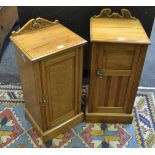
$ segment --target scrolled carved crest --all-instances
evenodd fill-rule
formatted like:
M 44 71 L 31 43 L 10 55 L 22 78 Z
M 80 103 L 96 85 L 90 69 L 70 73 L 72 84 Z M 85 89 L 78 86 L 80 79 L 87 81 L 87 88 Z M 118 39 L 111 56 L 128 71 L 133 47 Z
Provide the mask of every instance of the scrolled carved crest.
M 126 19 L 136 19 L 136 18 L 132 16 L 129 10 L 125 9 L 121 9 L 121 16 L 119 13 L 115 12 L 112 13 L 111 9 L 110 8 L 106 8 L 101 10 L 99 15 L 95 15 L 94 18 L 116 18 L 120 19 L 118 18 L 123 19 L 123 18 Z
M 29 32 L 39 29 L 44 28 L 49 26 L 54 25 L 60 22 L 57 20 L 55 20 L 54 22 L 38 17 L 38 18 L 29 20 L 22 28 L 15 32 L 14 30 L 12 33 L 12 35 L 23 34 L 21 33 Z

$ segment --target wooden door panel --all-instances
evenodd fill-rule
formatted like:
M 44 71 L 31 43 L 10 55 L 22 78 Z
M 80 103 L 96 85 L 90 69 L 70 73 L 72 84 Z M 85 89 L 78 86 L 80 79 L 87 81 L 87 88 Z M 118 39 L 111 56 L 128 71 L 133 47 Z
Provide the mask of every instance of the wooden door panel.
M 44 93 L 46 97 L 48 103 L 47 110 L 47 119 L 48 125 L 49 127 L 53 127 L 74 116 L 76 112 L 76 108 L 75 93 L 75 86 L 76 68 L 75 70 L 76 62 L 76 51 L 71 51 L 66 54 L 67 55 L 59 56 L 56 58 L 47 60 L 42 62 L 43 77 Z
M 133 59 L 135 52 L 135 50 L 136 46 L 131 45 L 127 45 L 121 44 L 123 45 L 117 44 L 119 45 L 113 44 L 105 44 L 97 43 L 96 49 L 97 53 L 97 67 L 100 68 L 114 70 L 131 70 L 132 66 Z
M 53 64 L 52 66 L 48 66 L 46 69 L 47 74 L 47 78 L 49 98 L 49 102 L 53 103 L 48 105 L 50 106 L 49 110 L 52 109 L 52 111 L 49 116 L 51 117 L 50 121 L 52 121 L 52 119 L 56 119 L 59 117 L 60 117 L 74 109 L 73 105 L 74 87 L 74 58 L 70 58 L 70 59 L 62 61 L 59 63 Z
M 130 77 L 120 77 L 119 81 L 120 79 L 119 83 L 118 94 L 117 99 L 116 106 L 120 107 L 124 107 L 125 102 L 126 94 L 128 87 Z
M 105 47 L 106 61 L 105 68 L 110 69 L 115 69 L 124 70 L 131 69 L 132 65 L 132 62 L 134 53 L 134 49 L 132 48 L 133 50 L 131 51 L 127 49 L 131 47 L 130 46 L 125 49 L 124 46 L 121 46 L 120 49 L 116 48 L 115 49 L 112 45 L 112 47 Z
M 96 54 L 97 59 L 96 60 L 96 67 L 96 77 L 94 81 L 94 91 L 96 95 L 94 95 L 93 104 L 93 112 L 106 112 L 125 113 L 126 111 L 125 107 L 128 102 L 126 99 L 127 99 L 127 95 L 130 96 L 130 95 L 129 91 L 132 84 L 134 75 L 133 72 L 137 64 L 137 59 L 139 55 L 139 51 L 137 50 L 137 46 L 120 44 L 103 44 L 97 43 Z M 98 75 L 98 69 L 100 73 Z
M 104 107 L 124 107 L 125 99 L 125 97 L 128 85 L 129 79 L 129 77 L 105 77 L 101 79 L 97 79 L 96 83 L 96 87 L 98 87 L 99 88 L 97 98 L 97 104 L 96 106 L 98 110 L 96 111 L 98 111 Z
M 110 79 L 109 93 L 108 98 L 108 106 L 111 107 L 115 107 L 117 100 L 117 94 L 119 87 L 118 83 L 119 85 L 119 77 L 109 77 Z

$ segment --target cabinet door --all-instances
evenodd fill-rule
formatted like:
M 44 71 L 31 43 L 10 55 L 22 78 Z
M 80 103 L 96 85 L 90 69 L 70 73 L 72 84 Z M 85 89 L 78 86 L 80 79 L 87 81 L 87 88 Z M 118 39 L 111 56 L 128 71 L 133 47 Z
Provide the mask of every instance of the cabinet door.
M 82 72 L 81 68 L 79 64 L 80 63 L 79 59 L 82 59 L 82 50 L 74 49 L 73 50 L 67 51 L 57 56 L 52 56 L 54 57 L 42 61 L 42 72 L 43 92 L 44 96 L 47 103 L 46 104 L 46 116 L 48 127 L 49 128 L 55 127 L 56 126 L 74 116 L 79 112 L 80 102 L 80 98 L 81 94 L 79 93 L 80 81 L 82 77 L 83 76 L 79 73 Z
M 127 101 L 129 101 L 130 96 L 134 79 L 135 71 L 137 64 L 140 52 L 140 48 L 138 45 L 116 44 L 110 44 L 94 43 L 92 46 L 92 56 L 91 77 L 90 90 L 89 97 L 91 98 L 90 103 L 91 101 L 90 107 L 91 105 L 90 111 L 94 112 L 115 113 L 124 113 L 127 111 L 126 108 L 128 104 L 131 104 Z

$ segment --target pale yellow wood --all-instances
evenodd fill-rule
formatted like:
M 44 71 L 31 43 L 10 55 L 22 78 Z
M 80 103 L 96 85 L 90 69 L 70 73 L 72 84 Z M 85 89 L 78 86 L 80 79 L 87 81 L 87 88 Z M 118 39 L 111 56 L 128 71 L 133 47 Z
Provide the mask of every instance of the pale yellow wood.
M 76 125 L 83 121 L 83 113 L 79 113 L 79 114 L 75 116 L 70 119 L 69 119 L 56 127 L 49 130 L 45 132 L 44 131 L 42 138 L 43 136 L 43 141 L 45 141 L 45 142 L 50 139 L 54 138 L 60 134 L 60 133 L 64 133 L 69 130 Z
M 120 14 L 117 12 L 111 12 L 113 11 L 109 8 L 105 8 L 101 10 L 99 15 L 95 16 L 97 15 L 93 16 L 96 18 L 109 18 L 124 19 L 131 19 L 135 20 L 136 18 L 132 16 L 129 10 L 125 9 L 121 9 L 121 14 Z
M 46 131 L 44 131 L 39 127 L 37 123 L 33 118 L 33 117 L 29 111 L 25 108 L 25 113 L 27 118 L 32 124 L 39 136 L 43 141 L 44 142 L 46 142 L 51 139 L 54 138 L 60 134 L 62 134 L 66 132 L 77 124 L 81 122 L 82 120 L 83 122 L 83 113 L 79 113 L 79 114 L 75 116 L 60 124 L 54 128 L 50 129 Z
M 146 34 L 143 27 L 138 19 L 133 20 L 131 19 L 117 19 L 109 18 L 96 18 L 92 17 L 90 20 L 90 37 L 91 41 L 96 42 L 107 42 L 118 43 L 122 43 L 141 44 L 150 44 L 150 41 Z
M 16 47 L 17 55 L 17 59 L 23 91 L 26 110 L 26 114 L 29 118 L 32 124 L 36 129 L 41 137 L 46 140 L 55 136 L 61 134 L 78 123 L 83 120 L 83 114 L 81 111 L 81 90 L 82 86 L 83 50 L 83 45 L 86 41 L 56 21 L 52 22 L 41 18 L 32 19 L 18 31 L 13 33 L 11 38 Z
M 40 108 L 39 101 L 41 97 L 38 93 L 38 84 L 36 78 L 35 80 L 34 71 L 34 65 L 38 65 L 37 64 L 33 64 L 28 58 L 24 56 L 18 48 L 16 50 L 16 57 L 19 70 L 19 72 L 22 88 L 24 92 L 23 93 L 24 100 L 26 103 L 26 108 L 29 109 L 30 112 L 33 113 L 33 117 L 40 127 L 42 127 L 42 124 L 40 112 Z M 39 74 L 36 74 L 37 77 L 39 77 Z
M 38 124 L 34 119 L 30 112 L 29 112 L 27 108 L 25 108 L 25 115 L 26 117 L 31 123 L 40 137 L 42 138 L 43 132 L 41 128 L 40 128 Z
M 124 113 L 125 111 L 123 107 L 105 107 L 101 105 L 102 106 L 98 106 L 97 113 Z
M 111 9 L 103 9 L 98 16 L 92 17 L 90 21 L 90 35 L 92 48 L 91 49 L 92 54 L 91 57 L 91 67 L 89 87 L 88 100 L 88 112 L 86 112 L 86 121 L 96 122 L 127 123 L 132 123 L 132 111 L 139 81 L 147 49 L 147 47 L 150 42 L 139 20 L 131 16 L 131 14 L 128 10 L 124 9 L 121 10 L 122 15 L 115 13 L 111 13 Z
M 30 60 L 35 61 L 33 60 L 38 60 L 45 57 L 62 51 L 70 48 L 74 46 L 78 46 L 86 43 L 86 40 L 85 40 L 67 28 L 58 22 L 54 23 L 56 24 L 49 24 L 43 28 L 37 28 L 29 31 L 23 32 L 18 34 L 18 31 L 16 35 L 14 34 L 10 37 L 11 39 L 21 50 Z M 34 20 L 30 20 L 26 25 L 33 21 Z M 22 28 L 21 28 L 22 30 L 24 29 Z
M 108 113 L 96 113 L 98 112 L 91 113 L 86 110 L 86 118 L 85 116 L 86 122 L 92 122 L 97 123 L 95 122 L 102 123 L 123 123 L 125 124 L 132 123 L 133 116 L 132 114 L 120 113 L 112 113 L 114 112 Z
M 116 70 L 112 69 L 114 70 L 110 69 L 101 69 L 101 70 L 103 74 L 103 76 L 130 76 L 131 72 L 130 70 Z

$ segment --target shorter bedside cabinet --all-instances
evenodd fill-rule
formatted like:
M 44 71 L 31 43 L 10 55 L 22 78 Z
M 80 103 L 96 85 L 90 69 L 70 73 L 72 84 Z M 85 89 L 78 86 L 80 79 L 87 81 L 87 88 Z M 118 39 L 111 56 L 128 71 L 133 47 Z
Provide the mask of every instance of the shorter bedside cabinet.
M 92 122 L 106 122 L 117 123 L 115 122 L 124 123 L 131 123 L 133 118 L 132 111 L 136 95 L 140 77 L 144 62 L 148 44 L 150 44 L 150 41 L 147 36 L 142 25 L 139 20 L 131 16 L 131 14 L 127 9 L 121 9 L 122 15 L 115 13 L 111 13 L 111 9 L 103 9 L 98 16 L 95 16 L 90 19 L 90 28 L 91 50 L 91 69 L 90 82 L 88 96 L 88 105 L 86 115 L 86 120 Z
M 23 91 L 25 103 L 25 109 L 26 115 L 39 134 L 42 138 L 44 142 L 66 131 L 72 127 L 79 123 L 83 120 L 83 114 L 81 111 L 81 102 L 82 78 L 83 46 L 87 41 L 77 35 L 57 21 L 52 22 L 41 18 L 29 20 L 20 30 L 12 33 L 11 39 L 16 47 L 17 55 L 17 59 L 19 67 L 20 75 Z

